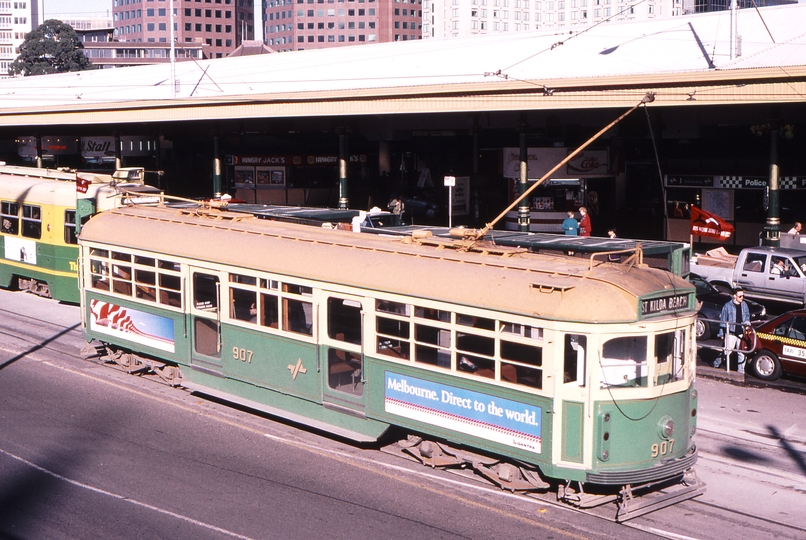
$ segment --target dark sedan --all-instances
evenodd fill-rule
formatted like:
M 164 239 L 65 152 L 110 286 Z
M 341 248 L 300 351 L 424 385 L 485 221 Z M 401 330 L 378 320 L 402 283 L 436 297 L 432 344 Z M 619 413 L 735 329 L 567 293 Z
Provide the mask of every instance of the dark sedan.
M 750 365 L 751 373 L 762 380 L 775 380 L 785 373 L 795 375 L 806 376 L 806 310 L 801 309 L 789 312 L 779 316 L 756 328 L 758 352 L 754 355 Z
M 691 273 L 688 280 L 696 287 L 696 294 L 697 302 L 701 303 L 695 327 L 697 340 L 705 340 L 717 335 L 719 328 L 719 320 L 722 308 L 732 297 L 729 293 L 723 292 L 698 275 Z M 751 323 L 766 320 L 766 310 L 764 306 L 756 302 L 746 299 L 751 317 Z

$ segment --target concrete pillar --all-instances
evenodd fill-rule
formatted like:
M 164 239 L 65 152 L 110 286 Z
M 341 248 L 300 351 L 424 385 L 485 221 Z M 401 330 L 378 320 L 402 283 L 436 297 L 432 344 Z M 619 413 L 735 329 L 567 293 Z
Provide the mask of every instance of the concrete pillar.
M 42 139 L 41 134 L 36 134 L 36 164 L 37 168 L 42 168 L 43 164 L 42 155 Z
M 780 246 L 780 218 L 779 185 L 778 150 L 777 152 L 779 126 L 777 120 L 770 123 L 770 169 L 768 205 L 768 210 L 766 223 L 764 230 L 763 244 L 767 246 Z
M 223 193 L 222 180 L 221 164 L 219 144 L 219 137 L 216 133 L 213 137 L 213 193 L 216 198 L 220 197 Z
M 527 190 L 528 170 L 528 154 L 527 143 L 526 122 L 522 117 L 520 133 L 519 164 L 519 196 L 524 194 Z M 531 208 L 528 197 L 526 197 L 518 204 L 518 230 L 521 232 L 529 232 Z
M 349 206 L 348 190 L 347 171 L 347 163 L 348 159 L 347 148 L 347 135 L 346 130 L 340 128 L 339 133 L 339 196 L 338 205 L 339 209 L 347 209 Z

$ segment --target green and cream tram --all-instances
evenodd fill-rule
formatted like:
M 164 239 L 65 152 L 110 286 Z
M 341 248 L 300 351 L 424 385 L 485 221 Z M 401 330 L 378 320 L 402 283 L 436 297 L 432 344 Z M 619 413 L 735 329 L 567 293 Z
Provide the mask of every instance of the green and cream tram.
M 0 286 L 6 288 L 18 288 L 71 303 L 79 303 L 77 280 L 77 231 L 81 225 L 76 218 L 78 205 L 82 205 L 85 214 L 114 207 L 120 201 L 115 184 L 131 189 L 142 182 L 142 168 L 123 169 L 113 174 L 68 172 L 59 170 L 0 165 L 0 248 L 2 255 L 0 262 Z
M 215 210 L 136 207 L 114 209 L 91 217 L 80 235 L 81 296 L 84 333 L 106 356 L 131 370 L 150 369 L 172 383 L 359 441 L 376 441 L 393 425 L 411 432 L 406 451 L 428 465 L 468 466 L 507 489 L 557 489 L 569 500 L 592 493 L 617 493 L 685 478 L 696 461 L 695 321 L 694 287 L 676 275 L 641 264 L 639 251 L 619 264 L 594 255 L 586 258 L 531 253 L 523 249 L 439 238 L 415 233 L 405 238 L 362 234 L 263 220 L 247 215 Z

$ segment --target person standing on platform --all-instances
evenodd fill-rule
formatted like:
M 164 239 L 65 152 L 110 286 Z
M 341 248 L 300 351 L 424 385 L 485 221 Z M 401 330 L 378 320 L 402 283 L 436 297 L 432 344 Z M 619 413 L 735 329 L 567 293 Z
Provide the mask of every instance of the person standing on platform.
M 579 231 L 579 223 L 574 216 L 574 212 L 568 211 L 567 213 L 568 217 L 562 222 L 561 226 L 563 230 L 565 235 L 569 235 L 574 236 L 578 235 Z
M 802 225 L 800 222 L 796 222 L 792 228 L 788 231 L 788 235 L 789 234 L 799 235 L 801 231 L 802 227 Z
M 591 221 L 586 208 L 584 207 L 580 207 L 579 210 L 581 217 L 579 224 L 579 232 L 578 230 L 580 236 L 591 236 Z
M 721 325 L 718 334 L 719 339 L 725 337 L 725 344 L 726 350 L 724 356 L 727 362 L 729 362 L 731 351 L 736 349 L 738 357 L 738 366 L 737 371 L 740 375 L 745 373 L 745 356 L 739 347 L 744 333 L 744 327 L 750 324 L 750 317 L 749 308 L 746 302 L 744 302 L 744 292 L 742 288 L 737 286 L 733 292 L 733 298 L 723 306 L 720 316 Z M 720 367 L 723 356 L 721 355 L 716 358 L 714 365 L 715 369 Z

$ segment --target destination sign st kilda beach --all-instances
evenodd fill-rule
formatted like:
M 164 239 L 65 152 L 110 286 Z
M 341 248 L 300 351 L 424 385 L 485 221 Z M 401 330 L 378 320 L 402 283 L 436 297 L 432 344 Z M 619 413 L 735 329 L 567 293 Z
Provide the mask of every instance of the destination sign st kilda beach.
M 675 311 L 688 309 L 689 305 L 689 294 L 685 293 L 646 300 L 641 301 L 641 312 L 642 316 L 652 315 L 675 312 Z

